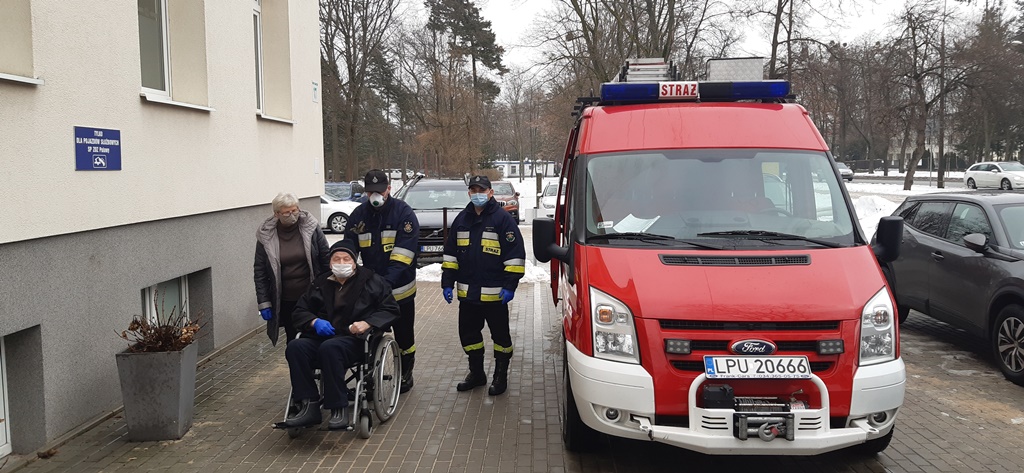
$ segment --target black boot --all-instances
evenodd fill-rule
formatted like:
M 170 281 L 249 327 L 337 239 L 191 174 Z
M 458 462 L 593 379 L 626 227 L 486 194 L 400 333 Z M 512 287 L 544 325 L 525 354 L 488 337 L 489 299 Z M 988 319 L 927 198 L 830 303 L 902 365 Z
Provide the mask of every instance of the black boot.
M 507 388 L 507 382 L 508 368 L 510 363 L 510 359 L 496 359 L 495 362 L 494 374 L 492 382 L 488 390 L 488 394 L 492 396 L 499 395 L 505 392 Z
M 331 416 L 328 420 L 328 430 L 346 430 L 350 425 L 350 423 L 347 406 L 342 408 L 331 409 Z
M 318 425 L 322 422 L 322 416 L 320 408 L 320 402 L 313 400 L 302 400 L 301 406 L 296 415 L 287 418 L 284 423 L 286 427 L 304 427 Z
M 487 385 L 487 380 L 483 366 L 483 355 L 482 351 L 479 353 L 473 353 L 469 354 L 469 372 L 465 378 L 465 380 L 457 385 L 457 391 L 467 391 L 477 387 Z
M 401 362 L 402 370 L 400 388 L 400 393 L 405 393 L 411 389 L 414 385 L 412 372 L 415 362 L 415 353 L 410 353 L 401 355 Z

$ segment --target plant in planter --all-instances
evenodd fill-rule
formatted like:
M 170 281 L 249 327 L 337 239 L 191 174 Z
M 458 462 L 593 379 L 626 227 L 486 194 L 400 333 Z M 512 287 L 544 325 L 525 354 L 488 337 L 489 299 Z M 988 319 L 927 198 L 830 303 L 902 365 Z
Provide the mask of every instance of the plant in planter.
M 172 308 L 168 317 L 162 317 L 154 295 L 154 305 L 158 307 L 156 321 L 151 321 L 145 316 L 134 316 L 127 329 L 118 335 L 129 343 L 128 350 L 116 354 L 129 441 L 143 441 L 179 439 L 191 428 L 193 415 L 197 354 L 197 347 L 193 342 L 200 326 L 194 322 L 182 311 Z

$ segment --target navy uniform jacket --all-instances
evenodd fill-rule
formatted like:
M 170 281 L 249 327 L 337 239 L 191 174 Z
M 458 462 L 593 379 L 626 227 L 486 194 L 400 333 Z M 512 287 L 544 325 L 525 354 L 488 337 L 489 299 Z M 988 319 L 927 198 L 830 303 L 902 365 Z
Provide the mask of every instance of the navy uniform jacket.
M 460 300 L 487 302 L 500 302 L 499 294 L 502 288 L 514 291 L 525 272 L 525 247 L 519 227 L 511 215 L 500 207 L 495 199 L 491 198 L 485 205 L 480 215 L 476 215 L 475 206 L 471 203 L 456 217 L 450 229 L 445 243 L 442 267 L 442 287 L 454 287 Z
M 375 209 L 367 200 L 360 204 L 352 213 L 346 226 L 345 238 L 356 242 L 362 259 L 362 264 L 383 277 L 391 286 L 394 298 L 400 302 L 414 297 L 416 290 L 416 262 L 418 250 L 419 223 L 411 207 L 402 201 L 389 196 L 381 208 Z

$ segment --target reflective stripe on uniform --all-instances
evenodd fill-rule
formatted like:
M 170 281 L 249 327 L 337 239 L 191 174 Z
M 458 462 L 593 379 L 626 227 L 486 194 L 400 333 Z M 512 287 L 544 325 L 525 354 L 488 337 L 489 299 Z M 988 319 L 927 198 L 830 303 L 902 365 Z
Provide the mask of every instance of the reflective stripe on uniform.
M 456 233 L 457 246 L 469 246 L 470 232 L 466 231 L 460 231 Z
M 401 351 L 401 355 L 406 355 L 415 353 L 416 349 L 416 345 L 412 345 L 412 346 L 405 350 Z
M 393 244 L 397 235 L 397 231 L 393 230 L 386 230 L 381 232 L 381 240 L 382 244 Z
M 410 265 L 415 255 L 415 253 L 407 249 L 399 247 L 394 247 L 390 255 L 390 260 L 398 261 L 407 265 Z
M 504 347 L 496 343 L 493 345 L 493 349 L 495 352 L 508 353 L 513 353 L 513 348 L 512 346 L 506 347 Z
M 478 350 L 483 350 L 484 346 L 483 342 L 473 344 L 464 346 L 463 345 L 464 351 L 468 352 Z
M 486 239 L 482 239 L 480 244 L 484 247 L 487 247 L 500 248 L 500 243 L 498 240 Z
M 392 291 L 394 298 L 398 301 L 402 300 L 411 296 L 416 293 L 416 281 L 414 280 L 408 284 L 394 289 Z
M 372 244 L 372 234 L 368 233 L 363 233 L 358 235 L 359 242 L 359 246 L 362 248 L 370 247 Z
M 456 284 L 457 288 L 457 296 L 461 298 L 463 298 L 467 297 L 469 285 L 467 284 L 462 283 L 458 283 Z
M 525 273 L 525 259 L 519 258 L 514 258 L 504 261 L 505 268 L 503 269 L 507 272 L 516 273 Z
M 457 257 L 445 254 L 443 256 L 442 269 L 452 269 L 459 270 L 459 265 Z
M 489 301 L 500 301 L 501 299 L 499 294 L 503 287 L 481 287 L 480 292 L 480 301 L 484 302 Z
M 482 232 L 482 238 L 484 239 L 497 240 L 499 235 L 495 232 Z

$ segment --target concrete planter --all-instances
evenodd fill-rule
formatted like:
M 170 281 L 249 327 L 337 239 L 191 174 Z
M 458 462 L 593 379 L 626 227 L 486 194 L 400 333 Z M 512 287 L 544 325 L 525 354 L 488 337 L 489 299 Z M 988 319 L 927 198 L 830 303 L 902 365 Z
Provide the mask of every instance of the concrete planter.
M 124 407 L 124 414 L 128 429 L 128 440 L 133 441 L 149 441 L 179 439 L 188 431 L 192 424 L 194 405 L 197 353 L 197 344 L 193 343 L 180 352 L 165 352 L 139 353 L 123 352 L 116 355 Z

